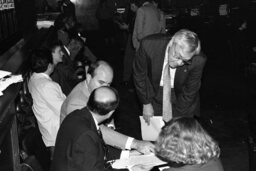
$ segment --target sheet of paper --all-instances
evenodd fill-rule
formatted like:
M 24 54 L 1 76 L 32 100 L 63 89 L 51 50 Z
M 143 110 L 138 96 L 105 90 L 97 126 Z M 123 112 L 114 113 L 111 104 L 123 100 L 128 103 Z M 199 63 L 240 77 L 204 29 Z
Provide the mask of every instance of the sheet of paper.
M 112 165 L 112 166 L 114 169 L 118 169 L 131 168 L 133 166 L 140 164 L 147 166 L 156 166 L 165 164 L 167 163 L 161 160 L 152 153 L 152 154 L 145 155 L 131 156 L 130 157 L 126 159 L 122 159 L 116 160 L 115 161 Z
M 11 75 L 11 72 L 2 70 L 0 70 L 0 78 L 2 78 L 8 75 Z
M 150 125 L 148 125 L 145 121 L 141 115 L 140 118 L 141 125 L 142 139 L 144 140 L 151 141 L 155 141 L 157 138 L 160 132 L 162 127 L 164 126 L 164 122 L 163 121 L 162 116 L 155 116 L 150 119 Z

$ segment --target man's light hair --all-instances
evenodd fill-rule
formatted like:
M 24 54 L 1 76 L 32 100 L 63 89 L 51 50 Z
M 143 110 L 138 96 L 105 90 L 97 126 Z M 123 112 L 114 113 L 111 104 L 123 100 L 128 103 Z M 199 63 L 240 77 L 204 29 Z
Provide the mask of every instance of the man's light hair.
M 201 49 L 201 44 L 197 34 L 189 30 L 185 29 L 181 29 L 172 36 L 172 38 L 167 46 L 167 50 L 169 53 L 171 49 L 171 48 L 175 49 L 171 51 L 174 54 L 170 54 L 173 55 L 179 53 L 180 55 L 181 51 L 187 53 L 195 55 L 200 53 Z

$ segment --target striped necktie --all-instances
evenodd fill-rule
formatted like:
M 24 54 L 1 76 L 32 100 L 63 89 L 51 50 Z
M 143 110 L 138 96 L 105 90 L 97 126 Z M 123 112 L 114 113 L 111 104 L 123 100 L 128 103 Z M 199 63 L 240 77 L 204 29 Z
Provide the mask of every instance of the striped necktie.
M 166 123 L 167 122 L 172 119 L 172 111 L 171 94 L 171 77 L 170 73 L 169 64 L 167 63 L 164 68 L 163 77 L 163 119 Z

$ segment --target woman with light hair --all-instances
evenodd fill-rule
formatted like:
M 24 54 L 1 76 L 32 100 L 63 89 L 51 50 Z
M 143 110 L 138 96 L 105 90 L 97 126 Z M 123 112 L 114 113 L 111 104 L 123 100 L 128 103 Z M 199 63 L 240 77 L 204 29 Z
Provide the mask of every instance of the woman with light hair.
M 191 118 L 186 118 L 184 117 L 182 118 L 173 119 L 166 124 L 163 128 L 156 143 L 156 155 L 163 160 L 167 162 L 170 168 L 164 171 L 223 171 L 223 167 L 219 159 L 220 152 L 220 148 L 216 142 L 202 127 L 195 119 Z

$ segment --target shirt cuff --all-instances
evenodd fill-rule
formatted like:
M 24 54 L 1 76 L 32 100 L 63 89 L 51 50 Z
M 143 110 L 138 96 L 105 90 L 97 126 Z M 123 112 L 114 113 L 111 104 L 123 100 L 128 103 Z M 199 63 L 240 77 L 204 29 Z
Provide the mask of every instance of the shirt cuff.
M 131 151 L 126 150 L 122 150 L 120 157 L 120 159 L 125 159 L 129 158 L 130 152 Z
M 125 149 L 130 150 L 131 150 L 131 146 L 133 142 L 134 138 L 130 137 L 128 137 L 128 138 L 125 145 Z

